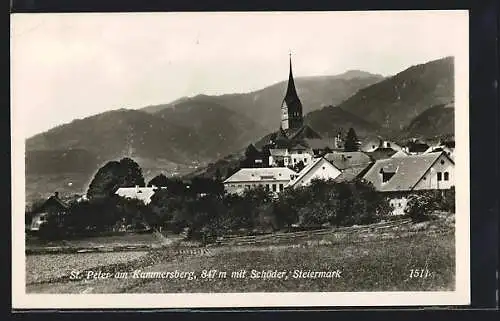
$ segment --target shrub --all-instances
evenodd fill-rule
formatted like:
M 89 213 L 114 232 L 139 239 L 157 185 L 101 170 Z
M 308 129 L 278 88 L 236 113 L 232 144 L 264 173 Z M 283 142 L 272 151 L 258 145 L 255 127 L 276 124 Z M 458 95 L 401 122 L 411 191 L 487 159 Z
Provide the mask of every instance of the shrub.
M 443 192 L 443 195 L 440 208 L 441 210 L 453 213 L 455 213 L 455 187 L 452 187 L 452 188 Z
M 438 199 L 434 192 L 424 192 L 410 195 L 408 199 L 407 206 L 404 212 L 415 222 L 420 222 L 425 221 L 430 219 L 430 215 L 434 210 L 438 208 Z
M 440 210 L 455 213 L 455 189 L 452 188 L 448 190 L 439 190 L 423 191 L 410 195 L 405 212 L 413 221 L 422 221 L 430 219 L 432 212 Z

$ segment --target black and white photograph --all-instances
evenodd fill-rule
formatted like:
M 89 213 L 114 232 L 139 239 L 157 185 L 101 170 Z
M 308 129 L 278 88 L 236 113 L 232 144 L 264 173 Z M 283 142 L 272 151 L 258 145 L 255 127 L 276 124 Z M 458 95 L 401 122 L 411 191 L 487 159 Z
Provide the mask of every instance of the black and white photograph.
M 130 308 L 313 306 L 457 305 L 470 303 L 469 256 L 468 11 L 442 11 L 272 12 L 73 13 L 17 14 L 11 15 L 12 217 L 13 306 L 20 308 Z

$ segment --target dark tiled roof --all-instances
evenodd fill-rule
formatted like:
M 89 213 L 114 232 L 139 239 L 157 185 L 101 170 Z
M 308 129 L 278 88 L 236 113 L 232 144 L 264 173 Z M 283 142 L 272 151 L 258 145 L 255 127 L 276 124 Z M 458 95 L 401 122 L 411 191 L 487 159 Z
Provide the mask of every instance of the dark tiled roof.
M 341 174 L 337 177 L 336 177 L 334 181 L 337 182 L 347 182 L 352 181 L 357 178 L 363 176 L 373 163 L 366 163 L 368 164 L 359 165 L 348 168 L 342 170 Z
M 59 196 L 53 195 L 49 197 L 39 208 L 35 209 L 35 212 L 42 212 L 46 210 L 49 206 L 54 205 L 64 210 L 65 210 L 69 209 L 69 205 L 58 197 Z
M 366 154 L 370 156 L 372 159 L 376 160 L 385 159 L 389 158 L 397 152 L 394 149 L 390 148 L 378 148 L 372 152 L 366 152 Z
M 321 149 L 327 149 L 325 148 L 333 149 L 335 144 L 333 143 L 335 142 L 329 139 L 305 139 L 305 144 L 310 148 L 314 150 Z
M 326 154 L 324 157 L 328 160 L 334 165 L 341 170 L 357 166 L 362 166 L 363 168 L 367 165 L 372 162 L 371 158 L 366 154 L 362 152 L 346 152 L 337 151 Z
M 304 125 L 295 131 L 291 132 L 289 132 L 288 137 L 293 140 L 314 139 L 320 139 L 323 137 L 315 131 L 308 125 Z
M 393 191 L 410 191 L 414 187 L 427 171 L 441 155 L 446 155 L 442 153 L 430 153 L 428 154 L 416 155 L 405 157 L 400 157 L 377 160 L 363 177 L 366 180 L 371 182 L 377 190 L 386 192 Z M 380 172 L 392 172 L 395 174 L 387 182 L 382 183 Z

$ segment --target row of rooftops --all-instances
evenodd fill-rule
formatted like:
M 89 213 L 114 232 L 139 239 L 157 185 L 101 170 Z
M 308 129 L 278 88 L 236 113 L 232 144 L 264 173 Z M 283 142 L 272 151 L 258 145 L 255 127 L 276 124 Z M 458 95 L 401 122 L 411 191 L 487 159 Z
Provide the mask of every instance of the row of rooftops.
M 312 169 L 323 158 L 339 170 L 341 174 L 334 179 L 338 182 L 351 181 L 357 178 L 362 178 L 373 183 L 376 189 L 380 191 L 404 191 L 412 188 L 432 165 L 442 155 L 454 163 L 453 149 L 454 145 L 439 144 L 428 148 L 420 154 L 410 155 L 402 149 L 397 151 L 391 148 L 378 148 L 371 152 L 350 152 L 334 151 L 315 158 L 298 173 L 287 167 L 251 168 L 243 168 L 225 180 L 224 183 L 245 182 L 256 182 L 264 180 L 287 181 L 299 178 Z M 138 199 L 148 204 L 158 187 L 121 187 L 115 193 L 121 197 Z M 63 209 L 68 209 L 68 204 L 60 198 L 56 192 L 48 198 L 45 204 L 55 204 Z M 391 172 L 395 172 L 390 180 L 382 184 L 380 176 L 380 172 Z M 82 196 L 81 200 L 86 199 Z
M 323 158 L 339 170 L 341 174 L 333 179 L 338 182 L 351 181 L 357 178 L 361 178 L 372 183 L 377 190 L 382 192 L 397 191 L 408 191 L 412 189 L 438 159 L 442 156 L 446 158 L 454 165 L 453 158 L 443 151 L 430 151 L 426 153 L 414 155 L 409 155 L 402 151 L 395 153 L 392 157 L 378 160 L 374 160 L 364 152 L 333 152 L 316 158 L 298 173 L 286 167 L 256 168 L 243 168 L 224 181 L 225 184 L 243 182 L 276 181 L 298 180 L 317 165 Z M 392 177 L 386 182 L 382 182 L 381 173 L 392 173 Z

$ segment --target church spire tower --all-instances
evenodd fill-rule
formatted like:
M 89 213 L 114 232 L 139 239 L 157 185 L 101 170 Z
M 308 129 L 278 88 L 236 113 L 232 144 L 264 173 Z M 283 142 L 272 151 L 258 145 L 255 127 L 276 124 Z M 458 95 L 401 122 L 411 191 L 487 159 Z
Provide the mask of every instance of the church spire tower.
M 291 53 L 289 53 L 289 76 L 287 88 L 281 107 L 281 128 L 286 131 L 293 130 L 300 128 L 303 124 L 302 105 L 297 93 L 293 77 L 291 57 Z

